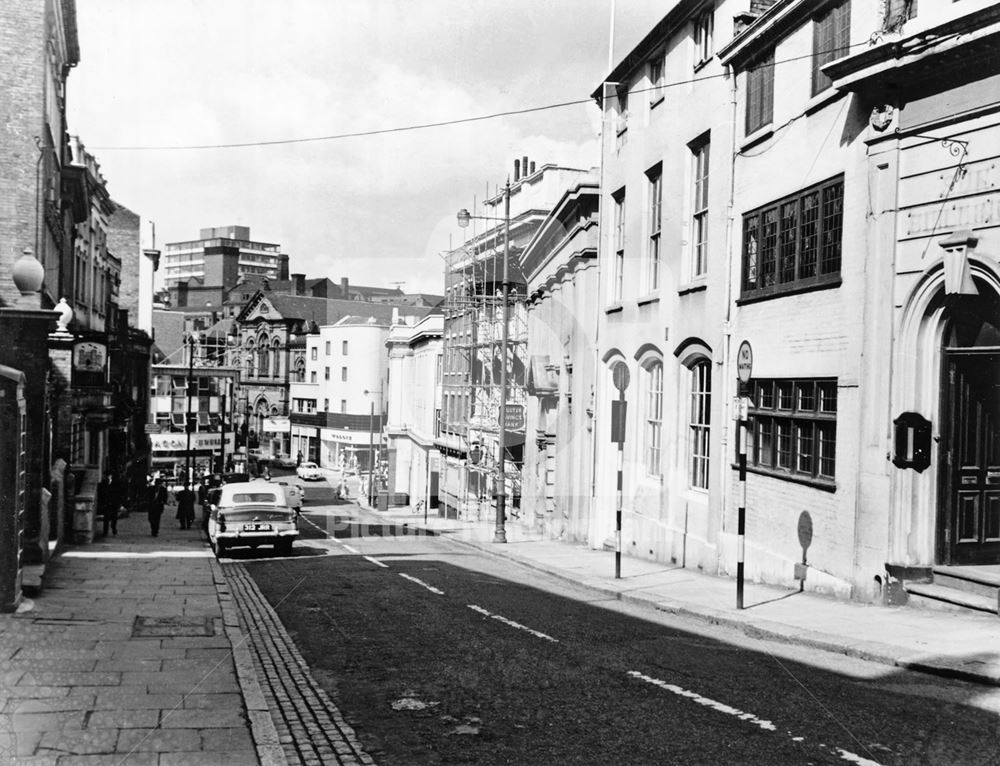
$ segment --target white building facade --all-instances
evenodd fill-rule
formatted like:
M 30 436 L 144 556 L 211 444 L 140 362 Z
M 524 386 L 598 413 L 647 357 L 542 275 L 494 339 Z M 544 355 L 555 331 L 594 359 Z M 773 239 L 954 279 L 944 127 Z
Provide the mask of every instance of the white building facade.
M 391 502 L 415 506 L 420 502 L 426 510 L 438 508 L 438 491 L 440 475 L 440 455 L 434 441 L 438 434 L 442 391 L 442 339 L 444 320 L 442 313 L 434 312 L 412 326 L 398 325 L 393 327 L 386 342 L 388 350 L 388 381 L 386 434 L 388 453 L 388 487 Z
M 354 466 L 367 471 L 371 452 L 377 461 L 382 453 L 387 363 L 385 344 L 390 325 L 375 316 L 345 316 L 333 325 L 320 326 L 318 332 L 306 336 L 305 369 L 302 382 L 291 383 L 291 439 L 293 456 L 300 454 L 326 467 Z

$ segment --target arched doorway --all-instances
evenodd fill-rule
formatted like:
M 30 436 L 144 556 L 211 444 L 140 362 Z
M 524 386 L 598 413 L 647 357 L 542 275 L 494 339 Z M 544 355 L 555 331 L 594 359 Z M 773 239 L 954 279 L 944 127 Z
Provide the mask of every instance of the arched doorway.
M 1000 560 L 1000 299 L 990 287 L 977 279 L 978 296 L 954 296 L 955 302 L 945 306 L 943 317 L 945 321 L 942 346 L 941 448 L 939 452 L 939 492 L 936 557 L 939 563 L 960 565 L 993 564 Z

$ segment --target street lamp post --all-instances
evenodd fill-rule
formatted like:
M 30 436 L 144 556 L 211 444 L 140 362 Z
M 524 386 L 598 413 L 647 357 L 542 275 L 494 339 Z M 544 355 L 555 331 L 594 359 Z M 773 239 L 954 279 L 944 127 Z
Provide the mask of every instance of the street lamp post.
M 188 357 L 187 403 L 185 425 L 186 423 L 186 465 L 184 487 L 189 486 L 192 480 L 192 471 L 191 464 L 192 460 L 191 451 L 192 415 L 192 391 L 194 383 L 194 377 L 193 373 L 194 363 L 194 354 L 196 343 L 195 335 L 192 333 L 187 336 Z
M 374 470 L 374 421 L 375 403 L 373 398 L 370 407 L 369 434 L 369 463 L 367 492 L 369 505 L 374 506 L 373 476 Z
M 375 462 L 374 441 L 374 427 L 375 401 L 373 397 L 371 401 L 369 428 L 369 449 L 368 486 L 369 504 L 375 507 L 375 499 L 376 495 L 373 482 Z M 383 389 L 381 379 L 380 381 L 380 388 L 378 393 L 380 425 L 379 432 L 380 436 L 379 445 L 379 455 L 381 456 L 382 443 Z M 375 392 L 366 390 L 363 392 L 365 396 L 373 396 Z
M 508 387 L 509 307 L 509 251 L 510 229 L 510 182 L 508 177 L 504 191 L 504 242 L 502 296 L 501 376 L 500 405 L 498 419 L 498 451 L 496 524 L 493 543 L 507 543 L 505 524 L 506 494 L 505 460 L 506 456 L 506 418 Z M 466 228 L 473 217 L 467 210 L 463 209 L 457 214 L 458 224 L 461 228 Z

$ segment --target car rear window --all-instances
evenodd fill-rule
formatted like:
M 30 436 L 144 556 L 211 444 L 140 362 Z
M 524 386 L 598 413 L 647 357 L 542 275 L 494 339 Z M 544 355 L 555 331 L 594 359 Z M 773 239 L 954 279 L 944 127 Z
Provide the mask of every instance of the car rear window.
M 264 492 L 246 492 L 242 493 L 233 493 L 233 503 L 270 503 L 272 504 L 277 502 L 277 498 L 274 493 Z

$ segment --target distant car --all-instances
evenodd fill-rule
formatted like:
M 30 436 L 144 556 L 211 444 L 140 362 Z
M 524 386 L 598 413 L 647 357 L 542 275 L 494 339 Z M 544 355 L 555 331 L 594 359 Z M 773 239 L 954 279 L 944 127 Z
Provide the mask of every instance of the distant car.
M 324 478 L 324 474 L 316 463 L 312 462 L 302 462 L 295 471 L 298 477 L 304 480 L 321 480 Z
M 303 490 L 297 485 L 284 480 L 276 481 L 284 490 L 288 505 L 298 512 L 301 511 L 303 500 Z
M 208 523 L 208 535 L 211 544 L 219 557 L 232 547 L 247 547 L 256 548 L 261 545 L 273 545 L 279 555 L 290 555 L 294 541 L 299 534 L 297 524 L 299 514 L 289 505 L 283 488 L 276 484 L 262 480 L 254 480 L 247 482 L 231 483 L 220 488 L 216 503 L 211 505 Z

